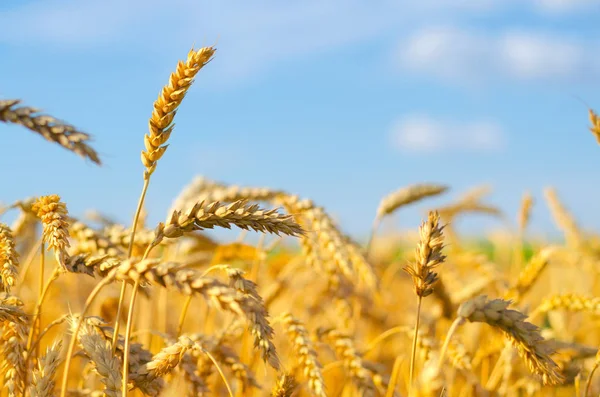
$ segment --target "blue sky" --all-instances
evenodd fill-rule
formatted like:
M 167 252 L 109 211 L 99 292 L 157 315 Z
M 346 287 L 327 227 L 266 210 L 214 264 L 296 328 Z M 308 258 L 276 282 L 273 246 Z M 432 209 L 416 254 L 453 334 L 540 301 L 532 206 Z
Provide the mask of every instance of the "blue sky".
M 599 184 L 600 149 L 588 130 L 586 103 L 600 110 L 600 3 L 594 0 L 542 0 L 384 1 L 216 2 L 181 0 L 28 1 L 5 0 L 0 3 L 0 98 L 19 98 L 92 134 L 105 165 L 101 169 L 15 126 L 0 126 L 4 144 L 1 158 L 2 202 L 41 194 L 60 193 L 75 216 L 93 207 L 127 223 L 132 215 L 142 183 L 142 167 L 139 158 L 153 102 L 177 63 L 191 47 L 217 43 L 216 59 L 202 70 L 178 113 L 170 145 L 154 174 L 147 201 L 153 223 L 164 219 L 173 197 L 197 174 L 241 185 L 261 185 L 290 190 L 325 206 L 348 232 L 360 237 L 366 234 L 381 196 L 404 185 L 421 182 L 445 183 L 453 187 L 447 196 L 404 211 L 387 225 L 414 229 L 428 206 L 448 201 L 473 185 L 490 184 L 495 188 L 489 199 L 514 219 L 523 192 L 530 189 L 537 201 L 531 230 L 538 232 L 555 230 L 542 197 L 542 188 L 553 185 L 584 227 L 595 230 L 600 223 Z M 474 233 L 500 225 L 477 217 L 462 222 L 461 229 Z

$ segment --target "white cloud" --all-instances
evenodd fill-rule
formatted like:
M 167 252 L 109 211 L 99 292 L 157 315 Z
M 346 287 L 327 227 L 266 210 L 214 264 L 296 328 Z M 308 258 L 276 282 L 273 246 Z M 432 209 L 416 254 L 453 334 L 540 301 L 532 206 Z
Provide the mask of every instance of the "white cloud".
M 397 51 L 397 61 L 403 69 L 447 79 L 456 79 L 478 81 L 502 78 L 509 78 L 519 80 L 566 80 L 582 78 L 584 74 L 592 72 L 596 66 L 600 66 L 600 57 L 593 52 L 586 50 L 587 43 L 574 39 L 535 32 L 512 30 L 496 35 L 491 35 L 484 32 L 467 30 L 454 27 L 432 27 L 418 31 L 400 44 Z
M 506 143 L 503 131 L 497 124 L 488 121 L 458 122 L 433 118 L 426 115 L 410 115 L 401 118 L 394 123 L 391 129 L 391 137 L 394 147 L 402 152 L 431 153 L 446 151 L 479 152 L 492 152 L 502 150 Z
M 375 3 L 352 0 L 285 2 L 266 1 L 250 2 L 235 0 L 225 3 L 202 0 L 49 0 L 42 2 L 32 2 L 0 11 L 0 24 L 3 28 L 0 43 L 11 45 L 41 45 L 65 50 L 90 51 L 130 51 L 135 54 L 172 58 L 170 51 L 180 53 L 194 42 L 198 45 L 218 41 L 219 57 L 218 81 L 235 81 L 265 70 L 280 61 L 297 59 L 386 37 L 402 35 L 426 21 L 437 20 L 458 21 L 477 15 L 496 13 L 513 8 L 528 8 L 534 1 L 541 8 L 560 8 L 563 2 L 585 3 L 592 0 L 508 0 L 501 2 L 490 0 L 425 0 L 418 2 L 407 0 L 389 0 Z M 478 37 L 458 29 L 428 29 L 417 33 L 402 45 L 402 64 L 441 75 L 472 74 L 483 66 L 493 70 L 498 56 L 493 53 L 502 50 L 502 38 Z M 580 60 L 564 60 L 558 55 L 550 55 L 555 39 L 542 37 L 529 44 L 525 54 L 509 54 L 507 70 L 515 74 L 526 74 L 548 59 L 559 64 L 552 69 L 571 73 L 580 66 Z M 528 52 L 532 45 L 543 50 L 534 60 Z M 578 52 L 581 46 L 575 42 L 577 49 L 566 53 Z

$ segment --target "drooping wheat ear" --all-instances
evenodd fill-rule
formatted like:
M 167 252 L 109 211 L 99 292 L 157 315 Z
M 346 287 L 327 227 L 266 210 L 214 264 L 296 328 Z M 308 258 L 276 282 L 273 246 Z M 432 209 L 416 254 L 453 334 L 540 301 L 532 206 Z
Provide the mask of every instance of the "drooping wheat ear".
M 428 197 L 439 195 L 447 191 L 448 187 L 443 185 L 433 184 L 416 184 L 404 187 L 392 192 L 383 198 L 378 206 L 376 218 L 381 219 L 387 215 L 391 214 L 399 208 L 418 201 Z
M 115 246 L 119 248 L 123 251 L 128 251 L 130 247 L 130 238 L 132 231 L 131 229 L 118 224 L 114 224 L 103 228 L 100 234 L 105 237 Z M 154 230 L 142 229 L 136 231 L 133 249 L 134 256 L 140 255 L 141 256 L 144 249 L 154 241 L 155 235 Z M 169 239 L 163 243 L 170 242 Z
M 298 236 L 304 233 L 301 227 L 294 221 L 292 216 L 279 214 L 276 210 L 263 210 L 257 205 L 250 205 L 246 200 L 240 200 L 225 206 L 218 202 L 207 204 L 200 202 L 186 212 L 175 211 L 166 224 L 160 223 L 156 230 L 153 245 L 157 245 L 165 238 L 177 238 L 187 233 L 198 230 L 211 229 L 215 227 L 231 228 L 231 225 L 247 230 L 251 229 L 255 231 Z
M 511 286 L 505 297 L 517 300 L 519 299 L 527 293 L 539 278 L 543 271 L 547 266 L 552 256 L 556 251 L 555 247 L 546 247 L 531 258 L 529 262 L 521 271 L 515 284 L 516 285 Z
M 10 292 L 11 287 L 15 285 L 15 282 L 18 275 L 19 256 L 15 248 L 15 243 L 11 229 L 5 223 L 0 223 L 0 275 L 4 291 Z
M 153 356 L 151 352 L 147 350 L 139 343 L 130 343 L 129 348 L 129 372 L 132 374 L 138 373 L 139 369 L 152 360 Z M 90 326 L 94 328 L 97 333 L 106 341 L 111 343 L 114 336 L 114 328 L 107 326 L 103 319 L 94 316 L 90 316 L 85 318 L 86 323 Z M 147 381 L 144 383 L 138 383 L 136 376 L 129 379 L 133 384 L 134 387 L 140 389 L 143 393 L 151 395 L 159 393 L 164 385 L 164 381 L 159 378 L 152 381 Z M 119 359 L 123 358 L 124 346 L 124 337 L 120 334 L 116 340 L 116 352 Z
M 175 211 L 180 210 L 184 211 L 194 206 L 199 201 L 225 201 L 223 200 L 211 200 L 206 198 L 210 195 L 208 192 L 217 189 L 221 189 L 226 187 L 226 185 L 200 175 L 193 178 L 194 179 L 183 188 L 173 201 L 171 207 L 167 213 L 169 216 Z
M 544 188 L 544 194 L 554 220 L 559 228 L 561 229 L 565 236 L 566 242 L 571 248 L 578 249 L 582 249 L 584 246 L 584 240 L 581 229 L 580 229 L 575 220 L 560 200 L 554 188 Z
M 446 257 L 442 254 L 443 244 L 443 232 L 444 226 L 440 226 L 439 221 L 439 214 L 436 212 L 430 212 L 427 221 L 423 222 L 420 228 L 420 240 L 417 247 L 415 257 L 415 262 L 408 265 L 403 269 L 412 276 L 415 293 L 420 297 L 425 297 L 433 293 L 433 287 L 438 279 L 438 275 L 432 270 L 444 262 Z
M 198 366 L 197 360 L 189 350 L 182 357 L 179 367 L 183 373 L 183 376 L 187 384 L 188 396 L 196 396 L 203 395 L 210 391 L 205 381 L 201 376 Z
M 46 354 L 37 362 L 37 368 L 33 371 L 31 383 L 29 387 L 29 392 L 32 397 L 45 397 L 54 395 L 54 390 L 55 382 L 54 378 L 58 367 L 62 361 L 61 357 L 62 341 L 57 341 L 47 349 Z
M 255 346 L 261 349 L 263 358 L 273 368 L 278 369 L 280 365 L 275 346 L 272 341 L 274 332 L 268 320 L 268 313 L 263 304 L 252 297 L 241 293 L 217 280 L 202 276 L 200 271 L 192 269 L 181 269 L 181 265 L 174 263 L 159 263 L 155 260 L 145 260 L 140 262 L 130 261 L 125 261 L 117 268 L 113 270 L 113 277 L 129 282 L 141 281 L 155 283 L 169 289 L 175 289 L 186 295 L 196 294 L 202 296 L 209 302 L 224 310 L 228 311 L 246 318 L 250 324 L 251 332 L 255 339 Z
M 453 317 L 455 310 L 455 305 L 442 278 L 438 277 L 437 281 L 433 290 L 433 296 L 438 299 L 441 304 L 443 317 L 450 319 Z
M 447 186 L 434 184 L 416 184 L 401 188 L 389 194 L 382 199 L 377 210 L 376 216 L 373 222 L 372 229 L 366 247 L 367 256 L 370 251 L 373 240 L 381 222 L 384 217 L 391 214 L 401 207 L 405 206 L 412 203 L 417 202 L 425 198 L 435 196 L 444 193 L 448 188 Z
M 484 196 L 488 194 L 492 190 L 487 186 L 480 186 L 472 189 L 468 191 L 456 202 L 440 207 L 437 209 L 442 219 L 444 219 L 447 223 L 453 221 L 458 216 L 467 213 L 479 213 L 497 217 L 502 216 L 502 211 L 497 207 L 493 205 L 484 203 L 481 201 Z
M 368 290 L 373 291 L 377 290 L 378 280 L 373 268 L 364 256 L 357 244 L 348 236 L 343 233 L 322 207 L 318 207 L 310 200 L 300 200 L 297 196 L 281 195 L 274 200 L 284 206 L 288 212 L 292 214 L 305 229 L 313 233 L 304 237 L 302 245 L 309 262 L 318 268 L 324 268 L 334 277 L 331 281 L 335 284 L 338 277 L 335 272 L 353 282 L 358 279 Z M 333 269 L 329 264 L 334 264 L 337 270 Z
M 598 143 L 600 144 L 600 117 L 591 109 L 589 109 L 589 117 L 591 124 L 590 130 L 592 133 L 596 138 Z
M 72 255 L 83 254 L 104 255 L 112 257 L 123 257 L 125 254 L 124 250 L 119 246 L 115 244 L 107 237 L 80 221 L 75 220 L 71 223 L 69 231 L 71 236 L 75 241 L 76 243 L 72 248 Z
M 373 374 L 364 364 L 361 356 L 358 352 L 351 337 L 334 329 L 318 329 L 317 332 L 318 339 L 325 339 L 331 344 L 340 360 L 343 360 L 344 367 L 349 374 L 352 380 L 362 394 L 361 395 L 367 397 L 373 397 L 377 394 L 377 389 L 373 379 Z
M 145 385 L 154 384 L 158 379 L 164 384 L 163 376 L 171 372 L 181 361 L 184 354 L 195 346 L 194 342 L 190 339 L 186 337 L 180 337 L 177 342 L 162 349 L 160 352 L 153 356 L 152 360 L 139 367 L 136 372 L 130 374 L 130 379 L 135 380 L 136 385 L 143 390 Z M 153 393 L 149 395 L 159 395 Z
M 271 393 L 271 397 L 291 397 L 294 393 L 298 386 L 298 385 L 293 375 L 284 373 L 278 377 L 276 384 L 273 389 Z
M 56 259 L 61 266 L 66 269 L 66 262 L 69 255 L 66 249 L 70 246 L 69 241 L 69 227 L 67 209 L 66 204 L 60 201 L 60 196 L 57 195 L 41 196 L 32 204 L 32 209 L 41 220 L 43 227 L 43 233 L 44 241 L 48 246 L 48 250 L 53 249 L 55 253 Z
M 90 139 L 89 135 L 78 130 L 74 127 L 48 115 L 39 114 L 39 110 L 34 108 L 23 106 L 18 106 L 21 100 L 0 100 L 0 121 L 7 123 L 19 124 L 32 131 L 40 135 L 49 141 L 54 142 L 84 158 L 87 158 L 99 165 L 101 164 L 100 160 L 96 152 L 86 143 Z
M 101 381 L 104 385 L 104 394 L 111 397 L 116 397 L 120 396 L 122 378 L 120 370 L 122 366 L 120 359 L 112 354 L 110 341 L 106 340 L 97 329 L 88 322 L 84 320 L 77 335 L 77 339 L 82 348 L 93 364 L 95 371 L 101 376 Z M 71 321 L 74 328 L 76 321 Z M 75 320 L 75 318 L 70 319 Z
M 4 386 L 8 391 L 10 397 L 22 396 L 24 391 L 27 374 L 26 363 L 26 347 L 28 332 L 28 317 L 22 309 L 23 303 L 17 298 L 13 296 L 5 296 L 0 299 L 0 333 L 2 341 L 0 345 L 0 374 L 4 379 Z
M 257 284 L 252 281 L 245 278 L 244 277 L 245 272 L 243 270 L 226 266 L 225 270 L 230 280 L 230 286 L 234 288 L 238 291 L 253 298 L 262 305 L 264 305 L 263 299 L 259 294 L 257 290 Z
M 229 334 L 232 330 L 227 330 L 216 337 L 196 333 L 186 335 L 196 343 L 203 347 L 205 351 L 210 353 L 219 363 L 228 368 L 242 385 L 243 391 L 251 387 L 256 388 L 261 388 L 253 372 L 247 365 L 243 363 L 234 349 L 227 345 L 228 339 L 233 336 Z M 197 349 L 191 353 L 198 362 L 198 368 L 201 368 L 200 372 L 200 376 L 203 380 L 210 376 L 214 367 L 213 363 L 209 357 L 201 351 Z M 233 329 L 238 329 L 234 325 Z
M 304 324 L 290 313 L 283 313 L 281 316 L 281 321 L 285 328 L 286 332 L 292 343 L 298 361 L 303 374 L 307 378 L 308 382 L 309 388 L 315 396 L 322 397 L 326 397 L 326 389 L 322 374 L 322 367 L 318 359 L 313 343 Z
M 558 366 L 550 356 L 552 351 L 548 343 L 541 335 L 537 326 L 524 320 L 528 317 L 519 311 L 507 309 L 511 302 L 500 299 L 489 300 L 483 295 L 462 304 L 458 310 L 459 319 L 463 319 L 472 322 L 482 322 L 501 330 L 509 341 L 515 346 L 518 352 L 533 373 L 541 376 L 543 384 L 560 384 L 564 378 Z
M 149 133 L 144 137 L 144 141 L 146 150 L 142 151 L 141 158 L 142 162 L 146 168 L 143 178 L 147 179 L 154 171 L 156 166 L 156 162 L 162 157 L 167 147 L 166 143 L 174 127 L 173 121 L 178 108 L 192 84 L 196 75 L 211 59 L 216 50 L 212 47 L 205 47 L 198 50 L 191 49 L 185 62 L 179 61 L 176 71 L 171 74 L 168 85 L 164 86 L 156 101 L 154 102 L 152 115 L 149 121 Z
M 522 236 L 529 223 L 531 215 L 531 211 L 534 204 L 534 200 L 532 196 L 529 192 L 525 192 L 522 198 L 521 205 L 518 218 L 518 223 L 519 231 Z
M 570 294 L 563 294 L 553 295 L 544 299 L 532 313 L 531 318 L 541 315 L 554 310 L 566 310 L 572 312 L 586 312 L 600 317 L 600 297 L 591 297 L 578 294 L 568 293 Z

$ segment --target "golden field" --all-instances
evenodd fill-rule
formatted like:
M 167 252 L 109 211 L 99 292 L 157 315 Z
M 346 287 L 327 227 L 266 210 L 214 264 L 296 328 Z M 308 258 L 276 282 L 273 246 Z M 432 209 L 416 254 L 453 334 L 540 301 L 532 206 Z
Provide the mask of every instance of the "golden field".
M 185 60 L 179 62 L 151 109 L 148 132 L 140 138 L 143 186 L 134 220 L 128 225 L 117 224 L 97 213 L 93 219 L 74 219 L 58 195 L 27 198 L 0 209 L 2 214 L 17 214 L 11 225 L 0 222 L 1 333 L 0 362 L 1 396 L 161 395 L 220 396 L 596 396 L 600 394 L 598 317 L 600 313 L 600 239 L 582 232 L 554 189 L 543 192 L 552 215 L 564 235 L 564 244 L 525 241 L 533 199 L 526 193 L 512 231 L 486 237 L 485 246 L 465 240 L 453 228 L 453 221 L 474 212 L 498 217 L 501 211 L 485 202 L 486 188 L 474 188 L 452 203 L 432 209 L 415 232 L 399 235 L 377 233 L 382 219 L 412 204 L 446 192 L 447 186 L 424 183 L 403 187 L 383 198 L 376 212 L 369 242 L 363 246 L 341 231 L 326 209 L 303 196 L 269 187 L 234 186 L 199 176 L 177 196 L 166 220 L 156 226 L 146 222 L 145 194 L 168 146 L 178 108 L 197 75 L 215 55 L 214 47 L 191 50 Z M 0 121 L 28 129 L 100 166 L 101 160 L 89 143 L 89 136 L 70 125 L 13 100 L 1 100 Z M 210 228 L 238 228 L 241 233 L 236 241 L 222 242 L 211 239 Z M 600 140 L 600 119 L 590 110 L 591 132 Z M 247 232 L 261 233 L 257 244 L 248 243 Z

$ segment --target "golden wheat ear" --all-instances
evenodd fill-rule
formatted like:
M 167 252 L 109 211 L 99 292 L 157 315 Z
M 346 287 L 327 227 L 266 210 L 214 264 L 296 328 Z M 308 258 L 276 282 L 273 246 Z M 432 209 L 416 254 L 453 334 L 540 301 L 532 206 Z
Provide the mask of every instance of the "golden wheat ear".
M 40 135 L 49 141 L 54 142 L 84 158 L 89 159 L 100 166 L 101 162 L 95 150 L 87 144 L 91 137 L 87 134 L 78 130 L 75 127 L 48 115 L 40 114 L 38 109 L 25 106 L 18 106 L 21 101 L 14 99 L 9 100 L 0 100 L 0 121 L 7 123 L 18 124 Z

